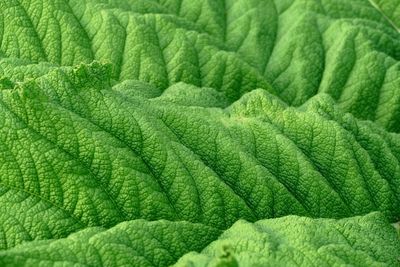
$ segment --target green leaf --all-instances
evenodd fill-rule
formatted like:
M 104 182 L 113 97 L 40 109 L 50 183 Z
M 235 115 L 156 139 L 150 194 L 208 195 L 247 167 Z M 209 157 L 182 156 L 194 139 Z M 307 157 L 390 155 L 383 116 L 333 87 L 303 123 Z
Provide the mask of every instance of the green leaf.
M 195 259 L 194 266 L 213 265 L 354 265 L 368 266 L 397 265 L 399 240 L 393 238 L 385 220 L 397 224 L 400 220 L 400 13 L 399 0 L 114 0 L 0 0 L 0 264 L 17 265 L 149 265 L 164 266 L 175 263 L 183 254 L 209 246 L 202 254 L 186 256 L 180 263 Z M 227 248 L 216 238 L 223 230 L 231 242 Z M 268 245 L 284 240 L 283 250 L 270 251 Z M 321 240 L 334 244 L 332 250 L 317 249 Z M 334 229 L 342 229 L 345 234 L 340 236 Z M 253 262 L 249 255 L 253 255 L 261 262 Z M 214 253 L 223 247 L 221 256 Z
M 400 1 L 396 0 L 371 0 L 372 5 L 374 5 L 383 15 L 393 26 L 397 31 L 400 31 Z
M 380 213 L 373 213 L 362 217 L 354 217 L 340 220 L 324 219 L 312 219 L 304 217 L 291 216 L 275 219 L 263 220 L 252 223 L 241 220 L 220 235 L 220 231 L 200 224 L 181 222 L 135 220 L 121 223 L 107 230 L 103 228 L 88 228 L 63 239 L 30 242 L 5 251 L 0 252 L 0 266 L 152 266 L 168 266 L 177 262 L 174 266 L 314 266 L 397 266 L 400 253 L 400 243 L 395 230 Z
M 110 79 L 111 66 L 94 63 L 89 66 L 53 70 L 47 75 L 18 85 L 13 89 L 0 91 L 0 109 L 1 119 L 0 141 L 3 145 L 0 156 L 3 166 L 0 176 L 3 193 L 1 201 L 2 247 L 7 248 L 22 242 L 37 239 L 59 238 L 88 226 L 110 227 L 120 222 L 134 219 L 187 221 L 225 229 L 241 218 L 251 221 L 293 214 L 320 217 L 342 218 L 379 210 L 392 222 L 400 219 L 400 135 L 387 132 L 373 124 L 359 120 L 338 110 L 328 96 L 315 98 L 299 109 L 290 108 L 280 100 L 262 90 L 254 90 L 226 109 L 214 108 L 216 92 L 198 102 L 189 91 L 202 90 L 181 84 L 155 98 L 134 94 L 138 89 L 156 94 L 151 87 L 137 82 L 135 86 L 112 86 Z M 177 96 L 180 89 L 185 92 L 177 103 L 166 100 L 173 91 Z M 193 106 L 186 106 L 184 99 L 187 95 Z
M 400 57 L 399 33 L 391 24 L 398 24 L 398 1 L 375 1 L 375 7 L 367 0 L 228 0 L 208 1 L 176 0 L 160 1 L 52 0 L 41 0 L 27 1 L 11 0 L 0 2 L 0 56 L 36 63 L 46 62 L 64 66 L 91 62 L 95 59 L 113 64 L 112 78 L 120 81 L 131 79 L 147 82 L 162 90 L 178 82 L 183 82 L 200 87 L 210 87 L 222 92 L 231 103 L 246 93 L 257 88 L 262 88 L 278 96 L 290 105 L 299 106 L 313 96 L 322 92 L 331 95 L 345 112 L 349 112 L 358 118 L 375 121 L 390 131 L 400 132 L 400 101 L 398 61 Z
M 240 221 L 227 230 L 214 242 L 205 248 L 201 254 L 192 252 L 184 256 L 175 266 L 209 267 L 224 266 L 230 267 L 243 266 L 380 266 L 395 266 L 399 265 L 400 247 L 399 239 L 394 228 L 386 222 L 382 216 L 376 213 L 372 213 L 363 217 L 356 217 L 339 220 L 319 219 L 313 219 L 294 216 L 290 216 L 276 219 L 262 220 L 255 223 Z
M 210 242 L 218 237 L 220 233 L 218 230 L 203 225 L 184 222 L 176 222 L 160 221 L 150 222 L 142 220 L 136 220 L 121 223 L 109 229 L 97 227 L 86 229 L 71 235 L 64 239 L 30 242 L 0 253 L 0 266 L 12 266 L 93 266 L 168 266 L 174 263 L 184 254 L 190 251 L 200 251 Z

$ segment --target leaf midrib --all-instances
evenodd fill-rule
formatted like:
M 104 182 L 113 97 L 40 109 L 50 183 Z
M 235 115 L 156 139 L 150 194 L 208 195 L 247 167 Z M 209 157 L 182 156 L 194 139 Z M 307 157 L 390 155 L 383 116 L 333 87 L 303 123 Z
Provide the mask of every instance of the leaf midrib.
M 374 0 L 368 0 L 369 2 L 385 19 L 399 34 L 400 32 L 400 27 L 391 19 L 386 15 L 380 7 L 376 4 Z

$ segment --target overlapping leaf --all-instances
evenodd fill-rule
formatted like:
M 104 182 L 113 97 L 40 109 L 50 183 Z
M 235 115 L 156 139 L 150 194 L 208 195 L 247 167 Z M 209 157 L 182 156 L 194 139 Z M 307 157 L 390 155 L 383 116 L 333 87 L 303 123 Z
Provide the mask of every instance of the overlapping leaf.
M 177 262 L 174 266 L 325 266 L 396 266 L 400 255 L 400 244 L 394 228 L 390 226 L 381 214 L 374 213 L 361 217 L 355 217 L 339 220 L 319 219 L 291 216 L 275 219 L 263 220 L 252 223 L 241 220 L 220 235 L 220 231 L 200 224 L 164 221 L 150 222 L 139 220 L 125 222 L 107 230 L 100 228 L 88 228 L 63 239 L 31 242 L 0 253 L 0 264 L 5 267 L 16 266 L 133 266 L 168 266 Z
M 34 63 L 46 61 L 56 65 L 74 65 L 96 59 L 113 63 L 115 70 L 112 77 L 119 80 L 136 79 L 148 82 L 163 90 L 175 83 L 180 81 L 201 87 L 210 87 L 223 91 L 230 101 L 235 101 L 243 94 L 256 88 L 263 88 L 279 96 L 287 103 L 297 106 L 320 92 L 328 93 L 347 111 L 359 118 L 372 120 L 392 131 L 399 131 L 399 109 L 400 105 L 398 60 L 400 56 L 399 34 L 388 17 L 395 18 L 396 1 L 341 0 L 337 1 L 325 0 L 320 1 L 298 0 L 272 1 L 249 0 L 235 1 L 195 1 L 187 0 L 165 1 L 47 0 L 24 1 L 12 0 L 0 2 L 0 55 Z
M 359 121 L 335 109 L 333 104 L 323 97 L 313 100 L 299 110 L 288 107 L 278 99 L 262 90 L 254 90 L 226 109 L 212 107 L 220 96 L 217 92 L 184 85 L 176 85 L 158 97 L 152 86 L 133 81 L 110 87 L 109 67 L 96 64 L 71 69 L 58 69 L 36 80 L 21 84 L 12 89 L 5 89 L 0 93 L 1 121 L 0 141 L 3 145 L 1 153 L 2 209 L 1 217 L 5 248 L 25 240 L 61 237 L 87 226 L 110 226 L 123 221 L 141 218 L 152 220 L 162 219 L 192 221 L 224 230 L 241 217 L 251 221 L 291 214 L 338 218 L 380 210 L 393 222 L 399 218 L 400 175 L 399 170 L 400 142 L 398 134 L 391 134 L 367 122 Z M 178 100 L 190 99 L 192 106 L 170 101 L 171 97 Z M 154 97 L 149 99 L 145 93 L 137 94 L 137 90 L 148 93 Z
M 253 224 L 243 221 L 238 222 L 225 232 L 214 242 L 204 249 L 202 253 L 190 253 L 182 258 L 175 266 L 203 266 L 229 266 L 233 267 L 240 266 L 347 266 L 397 266 L 400 249 L 397 233 L 377 214 L 370 214 L 363 217 L 354 217 L 341 220 L 313 219 L 291 216 L 282 218 L 259 221 Z
M 168 266 L 173 264 L 184 254 L 192 250 L 199 251 L 220 234 L 218 230 L 203 225 L 184 222 L 173 222 L 163 221 L 149 222 L 142 220 L 137 220 L 120 223 L 109 230 L 99 227 L 88 228 L 73 234 L 64 239 L 39 241 L 27 243 L 10 250 L 0 252 L 0 266 L 65 266 L 144 266 Z
M 201 254 L 190 253 L 177 263 L 192 266 L 305 265 L 327 265 L 394 266 L 399 255 L 399 241 L 386 219 L 394 223 L 400 219 L 400 135 L 400 92 L 399 73 L 400 43 L 397 1 L 361 0 L 282 0 L 196 1 L 186 0 L 118 1 L 98 0 L 0 0 L 0 249 L 0 265 L 165 266 L 175 263 L 183 254 L 205 248 Z M 341 220 L 313 219 L 309 217 L 346 218 Z M 360 218 L 351 216 L 380 211 Z M 299 215 L 278 219 L 264 220 L 287 215 Z

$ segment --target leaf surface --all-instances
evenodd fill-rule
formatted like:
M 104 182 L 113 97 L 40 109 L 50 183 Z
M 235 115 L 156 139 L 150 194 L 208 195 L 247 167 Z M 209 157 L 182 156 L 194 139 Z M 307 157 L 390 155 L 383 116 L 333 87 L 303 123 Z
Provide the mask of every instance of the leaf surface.
M 141 220 L 134 220 L 121 223 L 109 229 L 105 229 L 100 227 L 88 228 L 73 234 L 63 239 L 31 242 L 0 253 L 0 266 L 107 266 L 168 266 L 176 262 L 179 257 L 190 251 L 199 251 L 220 234 L 218 230 L 203 225 L 184 222 L 171 222 L 162 220 L 153 222 Z
M 371 2 L 383 15 L 393 26 L 398 31 L 400 31 L 400 1 L 396 0 L 385 0 L 387 1 L 381 0 L 371 0 Z
M 138 220 L 123 222 L 109 229 L 96 227 L 83 230 L 62 239 L 29 242 L 0 253 L 0 262 L 2 266 L 165 266 L 226 266 L 341 266 L 345 264 L 355 266 L 396 266 L 400 253 L 400 246 L 396 231 L 380 213 L 372 213 L 365 216 L 348 218 L 339 220 L 325 219 L 312 219 L 304 217 L 290 216 L 275 219 L 263 220 L 252 223 L 241 220 L 222 233 L 215 229 L 199 224 L 184 222 L 157 221 L 153 222 Z
M 395 266 L 399 264 L 399 241 L 390 225 L 400 222 L 400 19 L 398 0 L 82 0 L 0 0 L 0 265 L 19 266 L 166 266 L 176 263 L 186 266 L 230 266 L 323 265 Z
M 290 216 L 276 219 L 262 220 L 255 223 L 249 223 L 245 221 L 239 221 L 226 231 L 215 241 L 208 246 L 200 253 L 191 252 L 180 259 L 176 266 L 229 266 L 233 267 L 240 266 L 341 266 L 345 265 L 358 266 L 397 266 L 400 249 L 397 235 L 393 227 L 387 224 L 379 214 L 374 213 L 363 217 L 356 217 L 339 220 L 319 219 L 312 219 L 294 216 Z
M 57 69 L 42 77 L 0 92 L 1 124 L 0 139 L 3 145 L 0 156 L 3 163 L 1 175 L 2 200 L 3 248 L 11 247 L 26 240 L 62 237 L 88 225 L 109 227 L 123 221 L 136 219 L 182 221 L 200 223 L 220 229 L 225 229 L 241 218 L 251 221 L 293 214 L 320 217 L 342 218 L 378 210 L 393 222 L 400 218 L 400 175 L 399 171 L 400 145 L 399 134 L 389 133 L 375 125 L 342 113 L 328 96 L 315 98 L 299 109 L 289 107 L 276 97 L 261 90 L 254 90 L 226 109 L 214 107 L 218 93 L 210 90 L 197 101 L 194 95 L 205 90 L 182 84 L 158 96 L 151 85 L 131 81 L 129 87 L 119 84 L 111 87 L 109 65 L 94 64 L 70 69 Z M 177 96 L 190 99 L 192 106 L 168 101 L 171 91 Z M 138 95 L 135 90 L 152 93 Z
M 230 102 L 234 102 L 247 92 L 259 88 L 265 89 L 293 106 L 301 105 L 314 95 L 326 93 L 332 96 L 345 112 L 349 112 L 358 118 L 375 121 L 390 131 L 399 132 L 400 122 L 399 66 L 400 50 L 399 34 L 393 26 L 397 24 L 398 1 L 390 1 L 346 0 L 287 0 L 283 1 L 237 0 L 200 1 L 182 0 L 155 1 L 59 0 L 37 0 L 31 1 L 12 0 L 0 2 L 0 55 L 15 60 L 24 60 L 32 64 L 45 62 L 64 66 L 91 62 L 95 59 L 114 64 L 113 78 L 120 81 L 131 79 L 147 82 L 162 90 L 178 82 L 183 82 L 200 87 L 210 87 L 222 92 Z M 14 69 L 5 71 L 16 73 Z

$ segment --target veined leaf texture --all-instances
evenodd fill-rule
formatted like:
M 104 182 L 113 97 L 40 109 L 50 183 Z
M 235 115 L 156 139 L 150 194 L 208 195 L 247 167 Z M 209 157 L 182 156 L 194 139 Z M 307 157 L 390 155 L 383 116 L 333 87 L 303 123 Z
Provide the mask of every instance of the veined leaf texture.
M 0 266 L 7 266 L 368 266 L 400 266 L 400 236 L 391 224 L 400 221 L 400 1 L 395 0 L 30 0 L 0 0 Z

